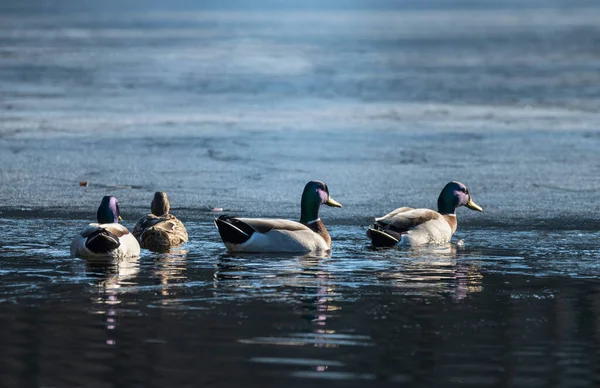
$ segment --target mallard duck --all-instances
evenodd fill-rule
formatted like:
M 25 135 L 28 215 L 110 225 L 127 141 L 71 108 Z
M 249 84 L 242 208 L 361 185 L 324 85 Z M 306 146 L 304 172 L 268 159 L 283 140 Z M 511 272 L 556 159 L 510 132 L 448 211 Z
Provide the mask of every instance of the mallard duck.
M 173 215 L 169 214 L 170 208 L 170 204 L 166 192 L 156 192 L 151 203 L 151 213 L 141 218 L 135 226 L 133 230 L 133 234 L 138 240 L 142 248 L 160 252 L 169 250 L 170 248 L 184 243 L 188 241 L 188 233 L 183 223 Z
M 319 209 L 322 204 L 334 207 L 341 207 L 343 206 L 331 198 L 326 184 L 320 181 L 311 181 L 306 184 L 301 199 L 301 217 L 299 222 L 282 219 L 237 218 L 224 215 L 215 219 L 215 224 L 225 245 L 230 252 L 247 252 L 262 253 L 279 252 L 296 253 L 323 252 L 331 249 L 331 238 L 324 224 L 319 217 Z
M 466 186 L 460 182 L 452 181 L 443 188 L 438 199 L 438 211 L 427 209 L 416 209 L 408 207 L 401 207 L 382 217 L 376 218 L 372 228 L 368 229 L 367 234 L 375 247 L 389 247 L 398 244 L 403 245 L 416 246 L 431 243 L 445 243 L 449 242 L 457 227 L 456 208 L 463 206 L 480 212 L 484 210 L 473 201 Z
M 112 258 L 119 259 L 139 256 L 140 252 L 140 247 L 138 242 L 125 226 L 119 224 L 120 216 L 120 211 L 117 198 L 113 196 L 105 196 L 102 200 L 97 212 L 97 219 L 98 223 L 91 223 L 78 235 L 71 242 L 70 250 L 72 257 L 79 257 L 91 259 L 108 259 Z

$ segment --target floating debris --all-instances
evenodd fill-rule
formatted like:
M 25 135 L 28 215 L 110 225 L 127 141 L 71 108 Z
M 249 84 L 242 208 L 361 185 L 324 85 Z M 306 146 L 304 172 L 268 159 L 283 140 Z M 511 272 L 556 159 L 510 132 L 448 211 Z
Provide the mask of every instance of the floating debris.
M 89 182 L 87 181 L 80 181 L 79 184 L 80 187 L 87 187 L 89 186 Z
M 224 209 L 220 207 L 216 207 L 211 210 L 213 212 L 222 212 L 223 210 Z

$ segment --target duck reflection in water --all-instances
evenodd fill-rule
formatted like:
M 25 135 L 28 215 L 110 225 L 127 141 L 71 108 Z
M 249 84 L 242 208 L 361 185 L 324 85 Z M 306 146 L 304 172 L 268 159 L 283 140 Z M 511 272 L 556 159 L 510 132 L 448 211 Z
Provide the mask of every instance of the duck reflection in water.
M 334 331 L 328 332 L 326 328 L 327 319 L 332 317 L 335 313 L 333 312 L 342 308 L 333 304 L 336 295 L 335 288 L 330 279 L 331 274 L 319 267 L 319 261 L 307 259 L 302 262 L 302 273 L 306 276 L 309 281 L 299 285 L 299 300 L 302 304 L 303 312 L 302 317 L 317 326 L 314 333 L 327 334 L 331 334 L 335 333 Z
M 86 260 L 86 270 L 87 274 L 90 278 L 94 279 L 99 289 L 99 293 L 97 298 L 95 298 L 95 302 L 100 304 L 99 310 L 94 312 L 105 316 L 106 328 L 109 334 L 106 340 L 106 345 L 116 345 L 116 341 L 110 333 L 117 327 L 117 312 L 116 307 L 120 304 L 119 295 L 123 293 L 122 287 L 135 286 L 138 284 L 134 281 L 140 271 L 139 262 L 139 257 L 132 257 L 123 259 L 115 259 L 111 261 L 103 261 Z
M 257 356 L 250 359 L 251 362 L 285 365 L 290 365 L 294 373 L 317 374 L 327 372 L 330 366 L 341 366 L 337 361 L 318 358 L 305 358 L 305 352 L 297 352 L 292 349 L 305 347 L 326 348 L 334 348 L 350 346 L 372 346 L 371 336 L 350 333 L 338 333 L 335 327 L 346 326 L 341 320 L 341 301 L 344 295 L 336 289 L 336 284 L 339 280 L 327 270 L 328 257 L 301 256 L 291 257 L 254 256 L 249 257 L 238 256 L 234 258 L 222 257 L 219 261 L 214 277 L 215 296 L 223 297 L 226 290 L 232 292 L 236 298 L 255 298 L 266 301 L 273 300 L 282 301 L 291 311 L 292 315 L 300 318 L 290 331 L 269 330 L 268 335 L 243 339 L 238 342 L 250 345 L 260 345 L 256 348 Z M 276 349 L 283 346 L 289 356 L 281 357 L 281 349 Z M 298 371 L 298 367 L 308 367 L 310 370 Z M 264 357 L 265 354 L 280 355 L 277 357 Z M 283 310 L 277 313 L 289 315 L 288 311 Z M 277 322 L 280 315 L 275 315 L 272 320 Z M 272 352 L 264 349 L 270 345 Z
M 97 285 L 106 291 L 120 288 L 124 286 L 136 285 L 137 283 L 131 281 L 136 277 L 140 270 L 139 263 L 139 256 L 123 259 L 116 259 L 108 261 L 102 260 L 85 260 L 87 276 L 95 280 Z
M 317 260 L 330 258 L 330 252 L 322 252 L 303 255 L 285 254 L 262 254 L 248 253 L 224 254 L 219 257 L 213 277 L 213 285 L 215 290 L 238 289 L 247 293 L 263 292 L 270 287 L 289 285 L 302 270 L 302 260 Z
M 389 268 L 383 272 L 379 272 L 377 277 L 382 280 L 394 281 L 397 288 L 414 289 L 413 293 L 430 296 L 439 295 L 450 295 L 455 300 L 461 300 L 473 293 L 482 292 L 482 276 L 479 265 L 461 258 L 462 244 L 447 243 L 442 245 L 413 248 L 402 252 L 403 256 L 395 260 L 398 265 L 394 268 Z M 395 256 L 399 255 L 396 250 Z
M 153 263 L 152 269 L 154 277 L 157 280 L 161 287 L 160 292 L 162 296 L 177 295 L 171 290 L 174 285 L 178 285 L 186 283 L 188 281 L 187 272 L 187 258 L 188 250 L 180 248 L 172 248 L 168 253 L 156 254 Z M 162 304 L 169 304 L 175 302 L 177 300 L 162 299 Z

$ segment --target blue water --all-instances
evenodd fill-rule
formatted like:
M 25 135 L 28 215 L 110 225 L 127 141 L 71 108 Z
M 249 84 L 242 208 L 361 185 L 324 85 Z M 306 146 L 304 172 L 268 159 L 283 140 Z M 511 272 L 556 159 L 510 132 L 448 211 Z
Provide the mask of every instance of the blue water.
M 281 1 L 192 5 L 187 2 L 6 2 L 0 4 L 0 340 L 2 344 L 1 386 L 301 386 L 323 383 L 333 386 L 591 386 L 598 378 L 598 301 L 600 129 L 600 6 L 586 1 L 363 3 L 306 3 L 299 9 Z M 233 215 L 299 218 L 299 197 L 306 181 L 323 179 L 343 209 L 323 209 L 321 216 L 332 236 L 333 248 L 327 256 L 227 255 L 212 221 L 215 206 Z M 68 257 L 69 240 L 93 218 L 102 195 L 117 195 L 127 227 L 148 211 L 153 192 L 167 190 L 175 214 L 185 221 L 191 241 L 166 255 L 144 251 L 139 259 L 99 265 Z M 484 213 L 458 209 L 458 230 L 451 245 L 411 250 L 373 250 L 364 234 L 371 219 L 399 206 L 434 207 L 440 190 L 451 179 L 464 182 Z

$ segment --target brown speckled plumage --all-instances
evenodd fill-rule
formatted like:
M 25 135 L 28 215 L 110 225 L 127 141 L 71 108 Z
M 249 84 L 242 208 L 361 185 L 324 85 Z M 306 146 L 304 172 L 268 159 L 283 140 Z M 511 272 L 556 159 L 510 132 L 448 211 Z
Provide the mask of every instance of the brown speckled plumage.
M 154 251 L 167 251 L 172 247 L 180 245 L 188 241 L 188 235 L 184 224 L 173 215 L 168 213 L 170 209 L 170 205 L 166 193 L 162 192 L 157 192 L 152 202 L 151 207 L 152 213 L 145 216 L 140 219 L 134 228 L 132 233 L 140 243 L 140 247 Z

